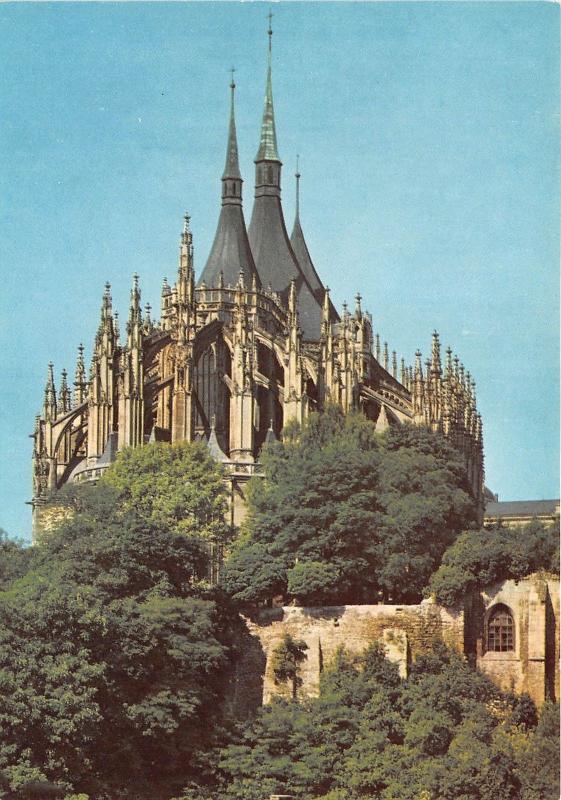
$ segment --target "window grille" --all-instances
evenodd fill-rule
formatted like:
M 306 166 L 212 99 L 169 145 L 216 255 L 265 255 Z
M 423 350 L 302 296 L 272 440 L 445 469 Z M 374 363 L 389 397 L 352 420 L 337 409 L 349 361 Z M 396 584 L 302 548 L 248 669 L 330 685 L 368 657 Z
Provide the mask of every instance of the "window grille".
M 487 650 L 495 652 L 506 652 L 514 650 L 514 622 L 511 613 L 505 607 L 499 607 L 491 613 L 488 621 L 487 632 Z

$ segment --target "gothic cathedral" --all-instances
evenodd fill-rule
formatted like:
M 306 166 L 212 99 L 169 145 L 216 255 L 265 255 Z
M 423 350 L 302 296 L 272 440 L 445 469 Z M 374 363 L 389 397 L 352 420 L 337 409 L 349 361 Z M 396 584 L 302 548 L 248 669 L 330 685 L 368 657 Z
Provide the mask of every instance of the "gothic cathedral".
M 106 284 L 88 377 L 81 344 L 79 350 L 72 392 L 65 370 L 56 393 L 52 363 L 49 367 L 42 412 L 35 420 L 33 460 L 33 504 L 35 534 L 45 526 L 42 520 L 47 495 L 68 482 L 95 481 L 122 448 L 157 441 L 206 440 L 213 455 L 223 463 L 230 487 L 232 523 L 237 524 L 243 505 L 244 483 L 259 470 L 259 454 L 265 442 L 282 436 L 283 427 L 292 420 L 302 422 L 310 412 L 335 403 L 345 411 L 360 410 L 380 428 L 410 422 L 443 432 L 463 452 L 471 488 L 483 509 L 483 455 L 481 415 L 476 410 L 475 383 L 449 348 L 442 365 L 438 333 L 433 333 L 431 358 L 423 364 L 418 350 L 413 367 L 400 360 L 373 331 L 371 316 L 362 310 L 360 294 L 351 313 L 344 304 L 339 315 L 311 260 L 299 219 L 297 174 L 297 207 L 292 234 L 288 237 L 281 201 L 281 163 L 277 148 L 271 73 L 271 34 L 269 29 L 269 58 L 260 142 L 255 161 L 255 196 L 249 229 L 244 220 L 234 109 L 235 82 L 231 82 L 231 105 L 220 214 L 214 241 L 202 274 L 196 279 L 193 266 L 193 239 L 187 214 L 181 236 L 177 280 L 173 286 L 163 281 L 160 322 L 152 320 L 149 305 L 142 311 L 138 277 L 134 277 L 125 336 L 121 340 L 109 288 Z

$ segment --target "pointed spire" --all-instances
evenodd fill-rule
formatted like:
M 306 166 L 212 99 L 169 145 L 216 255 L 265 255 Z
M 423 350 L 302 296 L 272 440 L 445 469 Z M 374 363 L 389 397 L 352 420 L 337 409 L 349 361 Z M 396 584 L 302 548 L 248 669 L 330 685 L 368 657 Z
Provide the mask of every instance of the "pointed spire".
M 136 312 L 140 312 L 140 299 L 141 295 L 139 285 L 139 276 L 135 273 L 133 276 L 133 284 L 131 290 L 131 309 Z
M 297 153 L 296 160 L 296 171 L 295 175 L 296 183 L 296 194 L 295 217 L 295 224 L 299 219 L 300 195 L 300 181 L 301 175 L 299 171 L 299 156 Z
M 362 314 L 361 301 L 362 297 L 360 293 L 361 292 L 358 292 L 355 297 L 356 302 L 355 309 L 355 317 L 358 321 L 362 320 Z
M 142 323 L 142 319 L 140 303 L 141 295 L 139 285 L 139 278 L 137 274 L 134 274 L 133 279 L 133 284 L 131 290 L 129 316 L 127 326 L 127 331 L 130 335 L 131 328 Z
M 67 380 L 67 372 L 64 368 L 61 373 L 61 379 L 59 391 L 58 407 L 61 413 L 65 413 L 71 409 L 71 395 Z
M 232 76 L 230 86 L 231 95 L 229 128 L 225 168 L 222 177 L 222 206 L 213 244 L 203 271 L 199 278 L 198 287 L 205 283 L 210 287 L 216 287 L 219 280 L 229 286 L 235 284 L 240 268 L 244 271 L 245 284 L 249 286 L 255 281 L 260 288 L 260 278 L 257 272 L 247 233 L 242 204 L 242 187 L 243 183 L 239 167 L 238 149 L 235 120 L 235 92 L 234 69 L 231 69 Z M 222 271 L 223 278 L 218 277 Z
M 154 327 L 151 315 L 152 308 L 150 303 L 146 303 L 144 309 L 144 331 L 147 335 L 153 331 Z
M 241 175 L 239 167 L 239 163 L 237 139 L 235 119 L 235 93 L 236 85 L 234 79 L 235 68 L 231 68 L 231 77 L 230 88 L 231 92 L 230 109 L 230 115 L 228 137 L 227 149 L 225 166 L 222 178 L 223 181 L 230 179 L 236 181 L 241 181 Z
M 49 361 L 48 368 L 48 375 L 45 388 L 44 411 L 45 420 L 54 420 L 57 415 L 57 407 L 56 392 L 54 380 L 54 371 L 53 363 Z
M 415 381 L 422 380 L 423 376 L 422 363 L 422 354 L 420 350 L 417 350 L 415 354 L 415 366 L 414 375 Z
M 292 315 L 296 315 L 296 284 L 294 279 L 292 279 L 290 285 L 288 301 L 288 305 L 289 311 Z
M 449 346 L 446 351 L 446 366 L 445 368 L 446 376 L 449 380 L 452 376 L 453 372 L 452 355 L 452 350 Z
M 323 314 L 323 321 L 328 324 L 330 320 L 330 287 L 326 286 L 324 291 Z
M 75 372 L 74 388 L 75 386 L 74 395 L 74 399 L 75 405 L 80 405 L 84 402 L 86 395 L 86 373 L 84 359 L 84 348 L 82 342 L 78 347 L 78 354 Z
M 432 350 L 431 371 L 434 376 L 440 376 L 442 372 L 441 366 L 440 347 L 440 341 L 438 332 L 435 330 L 432 335 Z
M 277 144 L 274 114 L 272 88 L 272 13 L 269 11 L 268 46 L 268 64 L 263 116 L 262 121 L 260 143 L 257 155 L 254 161 L 275 161 L 280 162 L 277 149 Z

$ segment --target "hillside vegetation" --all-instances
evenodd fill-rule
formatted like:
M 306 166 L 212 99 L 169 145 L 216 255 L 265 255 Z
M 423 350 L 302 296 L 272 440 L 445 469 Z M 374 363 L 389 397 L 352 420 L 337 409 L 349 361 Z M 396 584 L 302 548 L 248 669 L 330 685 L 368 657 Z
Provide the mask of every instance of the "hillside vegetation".
M 55 798 L 77 800 L 258 800 L 273 792 L 291 792 L 303 800 L 453 800 L 557 800 L 556 715 L 547 703 L 539 718 L 530 699 L 504 696 L 458 656 L 441 650 L 419 661 L 404 682 L 376 644 L 361 658 L 353 661 L 342 651 L 323 676 L 319 699 L 297 700 L 303 643 L 286 640 L 274 658 L 275 680 L 293 686 L 294 701 L 277 701 L 247 720 L 234 719 L 229 701 L 245 629 L 240 612 L 250 602 L 269 602 L 275 594 L 305 602 L 372 601 L 378 597 L 418 600 L 424 587 L 456 600 L 465 587 L 518 570 L 551 568 L 554 546 L 551 532 L 534 524 L 531 542 L 518 558 L 514 533 L 459 532 L 474 521 L 474 510 L 457 456 L 439 436 L 407 428 L 376 435 L 367 420 L 328 413 L 264 453 L 266 477 L 252 487 L 248 525 L 234 544 L 224 520 L 225 498 L 220 469 L 203 444 L 153 445 L 123 452 L 98 486 L 72 489 L 56 498 L 72 507 L 73 515 L 37 546 L 27 550 L 3 537 L 0 547 L 0 799 Z M 212 587 L 208 580 L 208 554 L 214 547 L 231 549 L 222 587 Z

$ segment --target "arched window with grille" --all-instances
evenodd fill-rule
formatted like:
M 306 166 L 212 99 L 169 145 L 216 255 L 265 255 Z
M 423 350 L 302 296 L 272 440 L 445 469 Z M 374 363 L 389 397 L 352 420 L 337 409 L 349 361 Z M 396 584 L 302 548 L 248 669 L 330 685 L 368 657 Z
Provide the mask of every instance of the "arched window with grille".
M 497 605 L 491 612 L 488 618 L 487 627 L 487 645 L 486 650 L 490 652 L 505 652 L 514 651 L 515 647 L 515 637 L 514 620 L 511 612 L 505 605 Z

